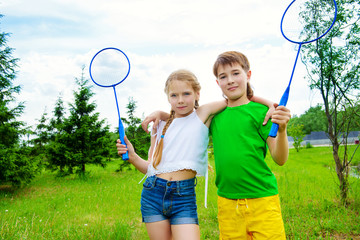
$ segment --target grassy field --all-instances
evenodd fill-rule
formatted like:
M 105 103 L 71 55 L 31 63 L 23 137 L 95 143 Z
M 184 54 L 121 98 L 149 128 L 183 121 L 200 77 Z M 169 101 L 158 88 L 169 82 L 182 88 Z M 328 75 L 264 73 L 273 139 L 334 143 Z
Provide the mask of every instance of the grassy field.
M 53 173 L 45 172 L 34 180 L 31 185 L 21 190 L 14 191 L 8 186 L 0 186 L 0 239 L 133 239 L 148 239 L 144 225 L 141 221 L 140 206 L 140 197 L 142 186 L 139 182 L 143 175 L 136 171 L 116 172 L 120 159 L 109 163 L 105 169 L 89 166 L 90 174 L 86 179 L 80 179 L 75 176 L 56 178 Z M 289 161 L 282 167 L 276 166 L 271 159 L 266 159 L 278 180 L 283 215 L 288 239 L 360 239 L 360 178 L 351 177 L 350 197 L 351 203 L 348 208 L 339 207 L 339 193 L 337 187 L 337 181 L 330 147 L 319 147 L 303 149 L 298 153 L 291 148 Z M 197 194 L 201 235 L 201 239 L 218 239 L 216 192 L 214 184 L 214 173 L 210 173 L 209 183 L 208 208 L 204 209 L 204 178 L 198 178 Z M 355 160 L 360 163 L 360 152 Z

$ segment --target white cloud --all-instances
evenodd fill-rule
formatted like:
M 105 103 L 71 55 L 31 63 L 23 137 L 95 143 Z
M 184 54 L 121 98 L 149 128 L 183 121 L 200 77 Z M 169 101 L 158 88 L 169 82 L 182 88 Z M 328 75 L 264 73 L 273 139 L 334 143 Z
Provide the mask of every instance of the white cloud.
M 0 6 L 5 17 L 1 19 L 2 31 L 12 33 L 8 43 L 10 47 L 15 48 L 15 56 L 21 59 L 17 83 L 23 86 L 19 101 L 26 101 L 26 111 L 22 118 L 31 125 L 35 124 L 35 119 L 39 119 L 46 105 L 49 113 L 52 109 L 59 93 L 63 94 L 65 102 L 71 101 L 75 85 L 74 78 L 80 77 L 82 65 L 86 65 L 85 76 L 89 77 L 87 68 L 93 55 L 99 50 L 105 47 L 117 47 L 126 52 L 131 62 L 131 71 L 129 77 L 116 88 L 122 117 L 126 116 L 126 106 L 129 97 L 134 97 L 138 106 L 137 115 L 147 114 L 157 109 L 168 110 L 169 106 L 163 90 L 166 78 L 174 70 L 185 67 L 196 74 L 202 86 L 200 104 L 221 99 L 221 93 L 212 74 L 212 65 L 219 53 L 229 50 L 237 50 L 243 52 L 249 57 L 252 67 L 252 83 L 255 89 L 255 94 L 275 101 L 279 100 L 289 80 L 295 56 L 294 45 L 287 42 L 282 37 L 279 30 L 280 20 L 284 9 L 290 1 L 237 0 L 176 0 L 172 1 L 164 0 L 147 1 L 143 0 L 105 0 L 100 2 L 96 0 L 35 0 L 31 1 L 23 0 L 0 0 Z M 300 114 L 317 102 L 318 96 L 311 95 L 303 76 L 305 71 L 298 62 L 288 105 L 294 114 Z M 106 118 L 113 126 L 117 126 L 117 114 L 112 88 L 101 88 L 94 85 L 93 89 L 96 93 L 95 100 L 102 118 Z

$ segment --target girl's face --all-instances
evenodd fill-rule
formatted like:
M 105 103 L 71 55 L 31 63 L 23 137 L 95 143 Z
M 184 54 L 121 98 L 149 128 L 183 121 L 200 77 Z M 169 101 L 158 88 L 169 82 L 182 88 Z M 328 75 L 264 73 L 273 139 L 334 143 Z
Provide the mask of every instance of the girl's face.
M 171 105 L 172 110 L 176 111 L 175 112 L 175 116 L 176 118 L 183 117 L 187 116 L 192 113 L 195 105 L 195 100 L 199 100 L 200 93 L 199 92 L 195 92 L 191 84 L 185 81 L 173 80 L 172 82 L 171 80 L 168 90 L 168 100 Z
M 237 106 L 248 103 L 249 101 L 247 97 L 247 84 L 250 80 L 251 75 L 251 71 L 245 72 L 242 67 L 238 64 L 234 64 L 232 65 L 226 65 L 224 66 L 220 65 L 218 71 L 218 75 L 217 82 L 221 89 L 224 94 L 228 99 L 228 106 L 232 107 Z

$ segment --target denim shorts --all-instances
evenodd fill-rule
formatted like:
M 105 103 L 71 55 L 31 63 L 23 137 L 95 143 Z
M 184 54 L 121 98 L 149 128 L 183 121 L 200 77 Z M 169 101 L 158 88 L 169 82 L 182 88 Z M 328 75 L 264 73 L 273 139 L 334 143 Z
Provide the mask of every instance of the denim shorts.
M 198 220 L 195 189 L 196 183 L 196 178 L 179 181 L 170 181 L 154 176 L 152 176 L 147 178 L 143 185 L 143 188 L 141 196 L 141 209 L 143 222 L 148 223 L 169 220 L 171 225 L 182 224 L 198 224 Z

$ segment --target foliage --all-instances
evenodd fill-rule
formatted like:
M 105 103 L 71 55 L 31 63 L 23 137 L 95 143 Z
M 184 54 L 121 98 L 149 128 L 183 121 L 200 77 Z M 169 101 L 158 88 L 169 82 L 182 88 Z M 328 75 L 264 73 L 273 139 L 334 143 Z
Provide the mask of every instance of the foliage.
M 308 72 L 308 78 L 310 82 L 310 87 L 319 91 L 323 99 L 325 112 L 327 119 L 327 132 L 332 143 L 333 147 L 333 157 L 336 164 L 336 170 L 339 181 L 339 186 L 342 198 L 342 204 L 348 205 L 347 197 L 349 186 L 348 178 L 349 170 L 349 166 L 348 151 L 344 150 L 343 155 L 340 155 L 339 148 L 340 144 L 339 139 L 342 134 L 348 135 L 350 122 L 353 117 L 360 114 L 360 112 L 352 112 L 351 116 L 349 109 L 355 109 L 356 102 L 356 98 L 359 92 L 360 62 L 359 46 L 360 42 L 359 12 L 360 4 L 358 0 L 338 0 L 338 13 L 336 22 L 332 30 L 324 37 L 318 40 L 313 44 L 307 44 L 302 46 L 302 60 L 305 64 Z M 305 28 L 303 34 L 310 34 L 314 31 L 321 31 L 322 24 L 315 26 L 312 22 L 320 22 L 317 18 L 316 11 L 313 11 L 313 6 L 308 6 L 301 16 L 308 23 Z M 312 3 L 327 6 L 328 1 L 319 1 Z M 347 117 L 341 117 L 340 113 Z
M 293 123 L 294 124 L 299 125 L 303 125 L 303 130 L 305 134 L 309 134 L 312 132 L 326 131 L 327 129 L 327 119 L 325 113 L 325 111 L 323 110 L 321 105 L 318 105 L 314 107 L 311 107 L 303 114 L 298 117 L 294 117 L 291 119 L 289 124 Z
M 16 149 L 17 148 L 9 148 L 1 151 L 0 160 L 0 177 L 3 181 L 2 183 L 10 182 L 13 186 L 17 187 L 21 187 L 30 183 L 34 179 L 37 174 L 39 170 L 37 161 L 33 160 L 36 159 L 28 156 L 30 150 L 24 147 Z
M 301 145 L 302 142 L 305 135 L 303 131 L 304 125 L 300 124 L 289 124 L 287 131 L 290 137 L 291 136 L 293 139 L 293 145 L 297 152 L 299 152 Z
M 135 116 L 135 112 L 137 107 L 136 102 L 132 97 L 129 97 L 127 107 L 127 112 L 128 118 L 122 118 L 122 122 L 126 125 L 125 132 L 127 137 L 132 144 L 136 153 L 142 158 L 147 159 L 148 155 L 148 151 L 150 146 L 150 135 L 143 130 L 141 126 L 141 119 Z M 123 161 L 120 165 L 119 171 L 122 171 L 125 167 L 131 170 L 129 161 Z

